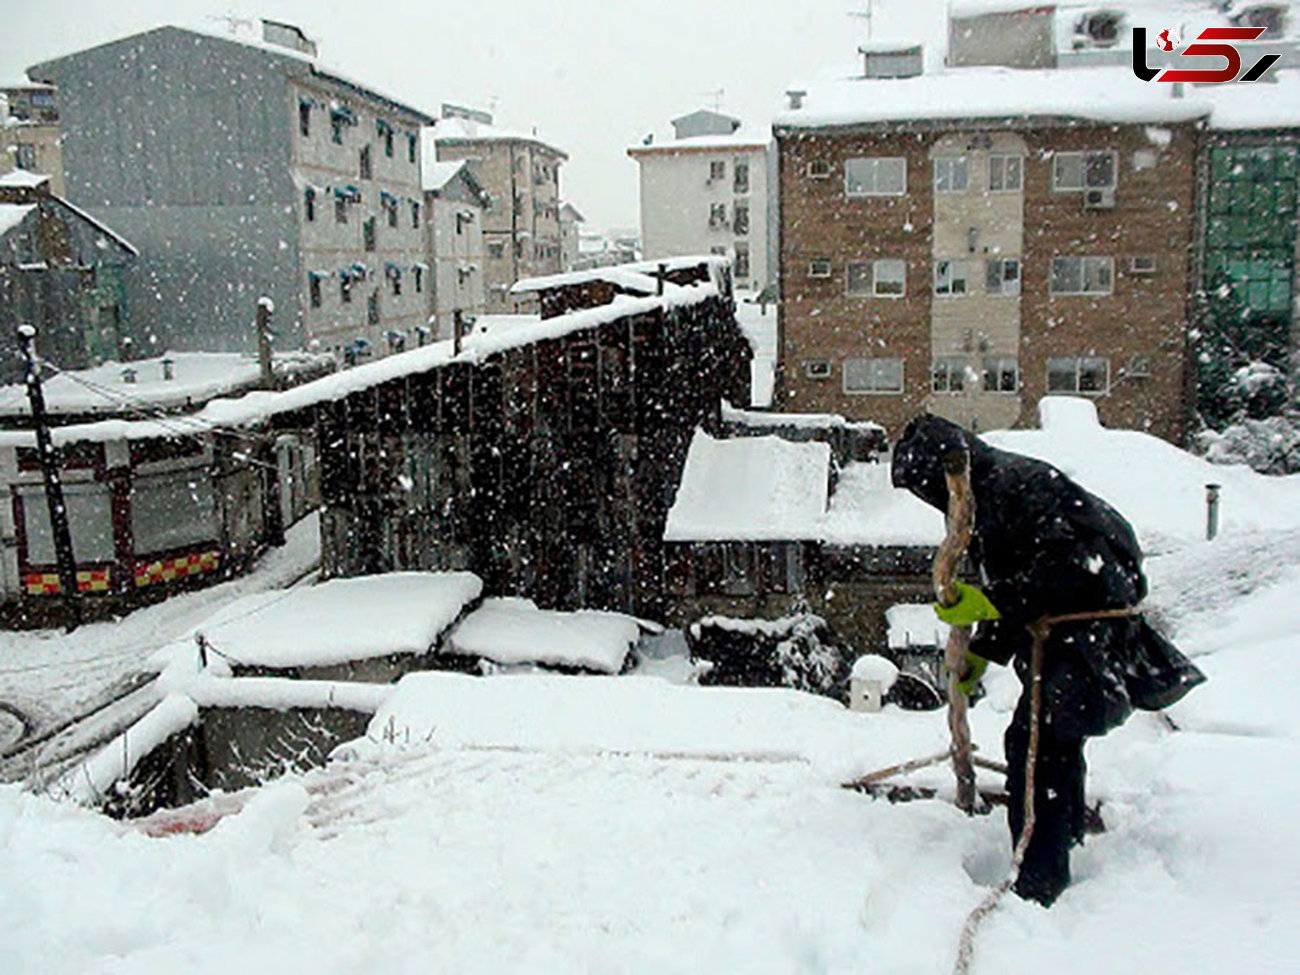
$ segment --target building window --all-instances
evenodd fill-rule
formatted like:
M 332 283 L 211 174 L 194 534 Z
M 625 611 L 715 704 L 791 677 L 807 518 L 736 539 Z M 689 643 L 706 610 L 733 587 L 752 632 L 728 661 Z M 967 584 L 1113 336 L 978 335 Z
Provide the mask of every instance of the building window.
M 750 274 L 750 254 L 749 247 L 747 243 L 738 242 L 735 246 L 734 274 L 737 279 L 747 279 Z
M 16 168 L 28 171 L 35 171 L 38 167 L 37 158 L 36 144 L 20 142 L 16 144 L 15 163 Z
M 936 262 L 934 274 L 934 288 L 935 294 L 953 296 L 968 294 L 968 265 L 964 262 L 944 260 Z
M 1015 192 L 1022 190 L 1023 180 L 1023 158 L 1019 155 L 990 155 L 988 161 L 989 170 L 988 189 L 993 192 Z
M 359 170 L 360 178 L 365 179 L 371 179 L 373 170 L 372 164 L 371 147 L 367 145 L 360 149 L 359 158 Z
M 932 391 L 938 393 L 956 393 L 963 392 L 966 387 L 968 365 L 965 357 L 939 357 L 934 360 L 932 371 Z
M 377 240 L 375 217 L 373 216 L 366 219 L 363 225 L 363 246 L 365 251 L 372 252 L 376 250 Z
M 862 157 L 845 160 L 845 187 L 847 196 L 900 195 L 906 194 L 906 160 L 902 157 Z
M 733 192 L 737 194 L 745 194 L 749 192 L 749 162 L 741 160 L 736 160 L 733 164 Z
M 1019 295 L 1021 289 L 1020 280 L 1020 259 L 1005 258 L 986 261 L 986 293 L 990 295 L 1005 296 Z
M 336 194 L 334 204 L 336 223 L 343 224 L 347 224 L 347 212 L 348 202 L 346 198 Z
M 322 305 L 322 295 L 321 278 L 315 274 L 308 274 L 309 288 L 309 300 L 311 308 L 320 308 Z
M 417 161 L 417 134 L 408 134 L 407 138 L 408 148 L 408 161 L 414 165 Z
M 1131 257 L 1129 264 L 1129 273 L 1136 275 L 1152 275 L 1156 273 L 1157 269 L 1157 261 L 1155 256 L 1149 255 Z
M 833 174 L 833 168 L 830 162 L 823 160 L 816 160 L 808 163 L 806 172 L 809 179 L 829 179 Z
M 340 301 L 344 304 L 350 304 L 352 300 L 352 278 L 351 273 L 346 271 L 340 274 Z
M 848 263 L 846 270 L 848 295 L 859 297 L 902 297 L 905 293 L 905 262 L 901 260 L 884 259 L 872 261 Z
M 709 227 L 713 230 L 727 225 L 726 204 L 710 204 Z
M 488 254 L 491 259 L 503 259 L 505 255 L 505 246 L 503 242 L 495 241 L 488 243 Z
M 804 362 L 805 373 L 808 378 L 813 379 L 828 379 L 832 374 L 832 363 L 827 360 L 812 360 Z
M 417 201 L 411 201 L 411 206 L 412 228 L 417 230 L 420 226 L 421 204 Z
M 1018 391 L 1018 359 L 1005 358 L 986 358 L 983 363 L 983 388 L 985 392 L 1014 393 Z
M 968 189 L 969 175 L 969 165 L 966 157 L 937 157 L 933 160 L 934 174 L 934 187 L 936 193 L 955 192 L 962 192 Z
M 385 127 L 382 133 L 384 145 L 385 156 L 391 158 L 394 154 L 394 133 L 392 127 Z
M 1053 158 L 1053 191 L 1076 191 L 1094 188 L 1113 188 L 1116 184 L 1116 154 L 1110 151 L 1090 151 L 1086 152 L 1057 152 Z
M 1052 259 L 1050 283 L 1050 292 L 1055 295 L 1106 295 L 1111 293 L 1113 282 L 1113 259 L 1109 257 L 1061 257 Z
M 417 264 L 413 266 L 413 273 L 414 285 L 416 293 L 423 293 L 423 274 L 424 270 L 423 266 Z
M 710 172 L 709 177 L 710 181 L 725 180 L 725 170 L 726 166 L 725 161 L 716 160 L 710 162 Z
M 387 217 L 387 223 L 390 228 L 397 228 L 399 223 L 398 214 L 398 201 L 392 197 L 385 197 L 382 201 L 383 208 Z
M 311 102 L 306 100 L 300 100 L 299 105 L 299 121 L 300 135 L 303 137 L 309 137 L 311 124 Z
M 832 261 L 828 258 L 813 258 L 809 264 L 809 276 L 816 278 L 829 278 L 832 274 Z
M 749 232 L 749 205 L 737 203 L 734 208 L 734 218 L 733 225 L 734 233 L 738 236 L 746 236 Z
M 1100 357 L 1070 357 L 1068 358 L 1050 358 L 1048 362 L 1047 383 L 1048 392 L 1075 393 L 1090 395 L 1104 395 L 1109 389 L 1109 359 Z
M 394 266 L 390 266 L 388 275 L 393 296 L 400 296 L 402 292 L 402 273 L 399 267 Z
M 895 358 L 863 358 L 843 360 L 843 392 L 850 394 L 897 394 L 903 392 L 903 360 Z
M 315 219 L 315 207 L 316 193 L 315 189 L 311 187 L 307 187 L 304 192 L 304 198 L 305 220 L 312 223 Z
M 373 289 L 367 298 L 367 323 L 370 325 L 378 325 L 380 320 L 379 297 L 378 289 Z

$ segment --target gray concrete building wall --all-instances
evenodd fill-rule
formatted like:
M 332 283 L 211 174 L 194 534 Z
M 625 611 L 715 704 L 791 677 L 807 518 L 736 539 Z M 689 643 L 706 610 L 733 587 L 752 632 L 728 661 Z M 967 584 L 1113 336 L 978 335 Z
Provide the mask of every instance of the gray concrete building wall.
M 297 288 L 298 244 L 287 121 L 291 116 L 287 75 L 303 63 L 265 50 L 167 26 L 32 67 L 30 76 L 59 86 L 64 139 L 64 167 L 69 199 L 119 231 L 140 249 L 142 258 L 128 280 L 128 301 L 139 345 L 152 352 L 166 348 L 228 350 L 252 349 L 252 322 L 256 297 L 267 294 L 276 302 L 277 345 L 301 346 L 301 313 Z

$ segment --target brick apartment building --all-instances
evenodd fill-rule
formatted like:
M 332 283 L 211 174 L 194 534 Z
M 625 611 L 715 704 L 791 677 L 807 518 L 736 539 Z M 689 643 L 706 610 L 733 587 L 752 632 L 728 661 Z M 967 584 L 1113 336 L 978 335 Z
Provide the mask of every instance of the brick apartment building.
M 925 408 L 978 430 L 1034 423 L 1037 399 L 1050 391 L 1095 397 L 1103 423 L 1143 429 L 1177 442 L 1184 435 L 1190 408 L 1187 333 L 1193 266 L 1196 134 L 1210 106 L 1165 85 L 1144 85 L 1127 70 L 1041 71 L 971 68 L 921 75 L 921 49 L 864 48 L 864 75 L 789 93 L 790 107 L 775 119 L 781 205 L 779 399 L 781 409 L 837 413 L 880 422 L 895 436 L 908 418 Z

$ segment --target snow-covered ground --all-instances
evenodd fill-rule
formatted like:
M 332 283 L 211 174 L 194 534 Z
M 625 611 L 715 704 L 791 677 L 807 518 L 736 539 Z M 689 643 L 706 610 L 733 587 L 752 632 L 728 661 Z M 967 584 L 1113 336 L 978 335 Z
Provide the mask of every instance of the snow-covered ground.
M 795 692 L 673 687 L 656 678 L 412 675 L 377 713 L 371 739 L 346 748 L 332 767 L 255 792 L 247 806 L 205 835 L 158 839 L 78 809 L 0 788 L 0 846 L 6 867 L 0 890 L 0 970 L 7 972 L 418 972 L 939 972 L 949 970 L 963 916 L 1008 867 L 1003 814 L 968 820 L 944 801 L 892 805 L 838 787 L 843 775 L 943 747 L 943 714 L 853 714 Z M 1300 548 L 1285 534 L 1152 560 L 1160 609 L 1212 679 L 1171 712 L 1179 732 L 1146 714 L 1089 747 L 1091 794 L 1102 799 L 1107 829 L 1074 855 L 1076 882 L 1050 912 L 1009 898 L 979 935 L 975 972 L 1282 972 L 1300 969 L 1300 855 L 1289 829 L 1300 788 L 1290 771 L 1300 759 L 1300 728 L 1285 669 L 1300 647 Z M 983 753 L 995 756 L 1018 686 L 1003 670 L 971 717 Z M 946 787 L 947 772 L 932 768 L 912 779 Z M 1231 583 L 1208 570 L 1221 559 Z
M 394 688 L 371 686 L 369 736 L 341 747 L 328 767 L 215 802 L 195 820 L 225 815 L 210 833 L 163 837 L 6 786 L 0 787 L 0 971 L 18 973 L 424 972 L 944 972 L 950 970 L 964 916 L 1008 870 L 1009 848 L 1003 811 L 968 820 L 944 800 L 894 805 L 841 788 L 841 782 L 868 770 L 944 749 L 943 713 L 852 713 L 827 700 L 790 691 L 693 687 L 679 641 L 669 632 L 632 676 L 411 674 Z M 1288 669 L 1300 647 L 1300 526 L 1300 478 L 1261 480 L 1245 471 L 1211 470 L 1238 501 L 1213 543 L 1199 537 L 1199 516 L 1181 485 L 1207 473 L 1183 454 L 1161 452 L 1145 439 L 1097 436 L 1072 451 L 1047 434 L 1003 434 L 1002 446 L 1045 454 L 1113 498 L 1153 546 L 1149 611 L 1211 678 L 1163 717 L 1143 713 L 1089 747 L 1089 790 L 1108 827 L 1073 855 L 1075 883 L 1050 911 L 1009 897 L 980 931 L 973 971 L 989 973 L 1267 973 L 1300 971 L 1300 853 L 1289 827 L 1300 798 L 1300 713 L 1293 705 Z M 1020 687 L 1009 671 L 995 669 L 970 721 L 982 755 L 995 758 Z M 951 773 L 939 765 L 913 774 L 909 781 L 951 794 Z M 152 632 L 174 638 L 197 608 L 158 621 Z M 1105 476 L 1117 457 L 1126 460 L 1128 484 Z
M 289 529 L 285 546 L 267 551 L 250 574 L 202 590 L 181 594 L 117 620 L 85 625 L 69 635 L 59 630 L 0 631 L 0 703 L 21 714 L 28 736 L 38 736 L 107 701 L 136 684 L 152 656 L 227 605 L 252 594 L 277 590 L 296 582 L 312 571 L 319 559 L 319 518 L 314 513 Z M 139 713 L 156 703 L 160 695 L 147 685 L 136 692 L 127 709 Z M 0 778 L 27 773 L 22 769 L 9 769 L 0 762 Z M 104 718 L 112 725 L 118 716 L 105 713 Z M 15 743 L 0 741 L 0 751 Z

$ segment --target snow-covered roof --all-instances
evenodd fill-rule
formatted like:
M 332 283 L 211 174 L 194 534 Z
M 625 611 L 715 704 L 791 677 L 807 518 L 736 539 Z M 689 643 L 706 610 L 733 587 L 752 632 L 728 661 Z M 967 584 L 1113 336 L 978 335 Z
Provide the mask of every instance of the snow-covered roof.
M 795 129 L 934 119 L 1045 118 L 1073 118 L 1105 123 L 1188 122 L 1209 115 L 1212 105 L 1197 88 L 1176 99 L 1174 85 L 1144 84 L 1127 68 L 1096 68 L 1088 70 L 1022 70 L 1002 67 L 952 68 L 916 77 L 893 79 L 844 78 L 808 84 L 801 108 L 783 111 L 774 118 L 775 127 Z
M 261 382 L 258 359 L 236 353 L 180 352 L 129 363 L 112 362 L 82 370 L 61 371 L 45 377 L 43 385 L 47 411 L 53 414 L 120 414 L 142 409 L 165 409 L 197 406 L 219 397 L 254 388 Z M 277 373 L 284 375 L 324 368 L 329 358 L 305 353 L 279 353 L 272 362 Z M 21 383 L 0 387 L 0 416 L 29 415 L 30 409 L 25 388 Z M 163 358 L 172 360 L 174 379 L 163 379 Z M 124 381 L 124 369 L 134 370 L 135 383 Z
M 702 135 L 678 139 L 668 138 L 648 144 L 638 143 L 627 147 L 628 155 L 635 157 L 641 155 L 667 155 L 677 153 L 716 150 L 735 151 L 739 150 L 764 151 L 770 140 L 770 135 L 766 130 L 742 128 L 731 134 Z
M 31 213 L 37 208 L 35 204 L 0 204 L 0 235 L 4 235 L 19 225 Z
M 884 428 L 871 421 L 851 421 L 839 414 L 785 413 L 739 409 L 724 401 L 721 408 L 721 416 L 724 421 L 753 428 L 774 428 L 783 427 L 821 429 L 834 428 L 884 432 Z
M 46 174 L 40 174 L 21 169 L 16 169 L 0 176 L 0 187 L 34 188 L 49 182 L 51 177 Z
M 639 271 L 631 270 L 625 265 L 610 266 L 545 276 L 521 279 L 509 289 L 512 294 L 534 293 L 540 290 L 578 285 L 594 281 L 606 281 L 636 292 L 649 295 L 655 293 L 658 286 L 657 279 Z
M 702 430 L 695 431 L 675 499 L 668 516 L 664 534 L 665 541 L 762 540 L 816 538 L 827 507 L 831 456 L 829 444 L 818 442 L 795 443 L 775 437 L 746 437 L 724 440 L 715 439 Z
M 296 590 L 263 592 L 236 600 L 195 629 L 230 663 L 273 668 L 324 666 L 396 654 L 424 654 L 434 647 L 440 635 L 458 618 L 464 609 L 482 593 L 482 580 L 470 572 L 403 572 L 334 580 Z
M 1223 84 L 1206 86 L 1195 89 L 1196 97 L 1209 101 L 1213 108 L 1209 122 L 1211 129 L 1222 130 L 1267 129 L 1300 126 L 1300 70 L 1283 70 L 1276 71 L 1274 83 L 1260 84 Z
M 502 665 L 540 664 L 573 667 L 613 674 L 620 673 L 628 654 L 639 638 L 641 628 L 635 618 L 619 613 L 587 610 L 572 612 L 541 610 L 530 600 L 518 598 L 495 598 L 487 600 L 463 620 L 450 635 L 450 647 L 456 653 L 482 657 Z
M 247 427 L 268 421 L 272 417 L 333 401 L 398 378 L 427 371 L 454 362 L 475 364 L 489 355 L 597 327 L 622 317 L 693 305 L 719 295 L 713 283 L 701 283 L 687 287 L 667 286 L 662 296 L 637 297 L 617 295 L 612 303 L 561 315 L 538 323 L 466 336 L 460 356 L 455 353 L 451 339 L 399 353 L 283 391 L 273 392 L 254 391 L 237 398 L 215 399 L 188 418 L 195 427 Z M 57 427 L 51 433 L 56 444 L 175 437 L 177 431 L 169 422 L 158 420 L 131 421 L 115 419 Z M 35 436 L 29 431 L 0 431 L 0 446 L 31 447 Z
M 540 138 L 537 134 L 504 128 L 483 122 L 457 116 L 438 120 L 430 127 L 424 130 L 426 140 L 434 144 L 443 143 L 488 142 L 522 142 L 531 144 L 553 153 L 562 159 L 568 160 L 567 153 Z M 431 157 L 437 153 L 430 152 Z
M 918 604 L 897 604 L 886 610 L 887 640 L 890 649 L 905 649 L 910 646 L 945 646 L 950 627 L 938 619 L 931 603 Z
M 442 190 L 466 165 L 466 160 L 436 161 L 431 156 L 425 158 L 422 163 L 422 190 L 434 192 Z

